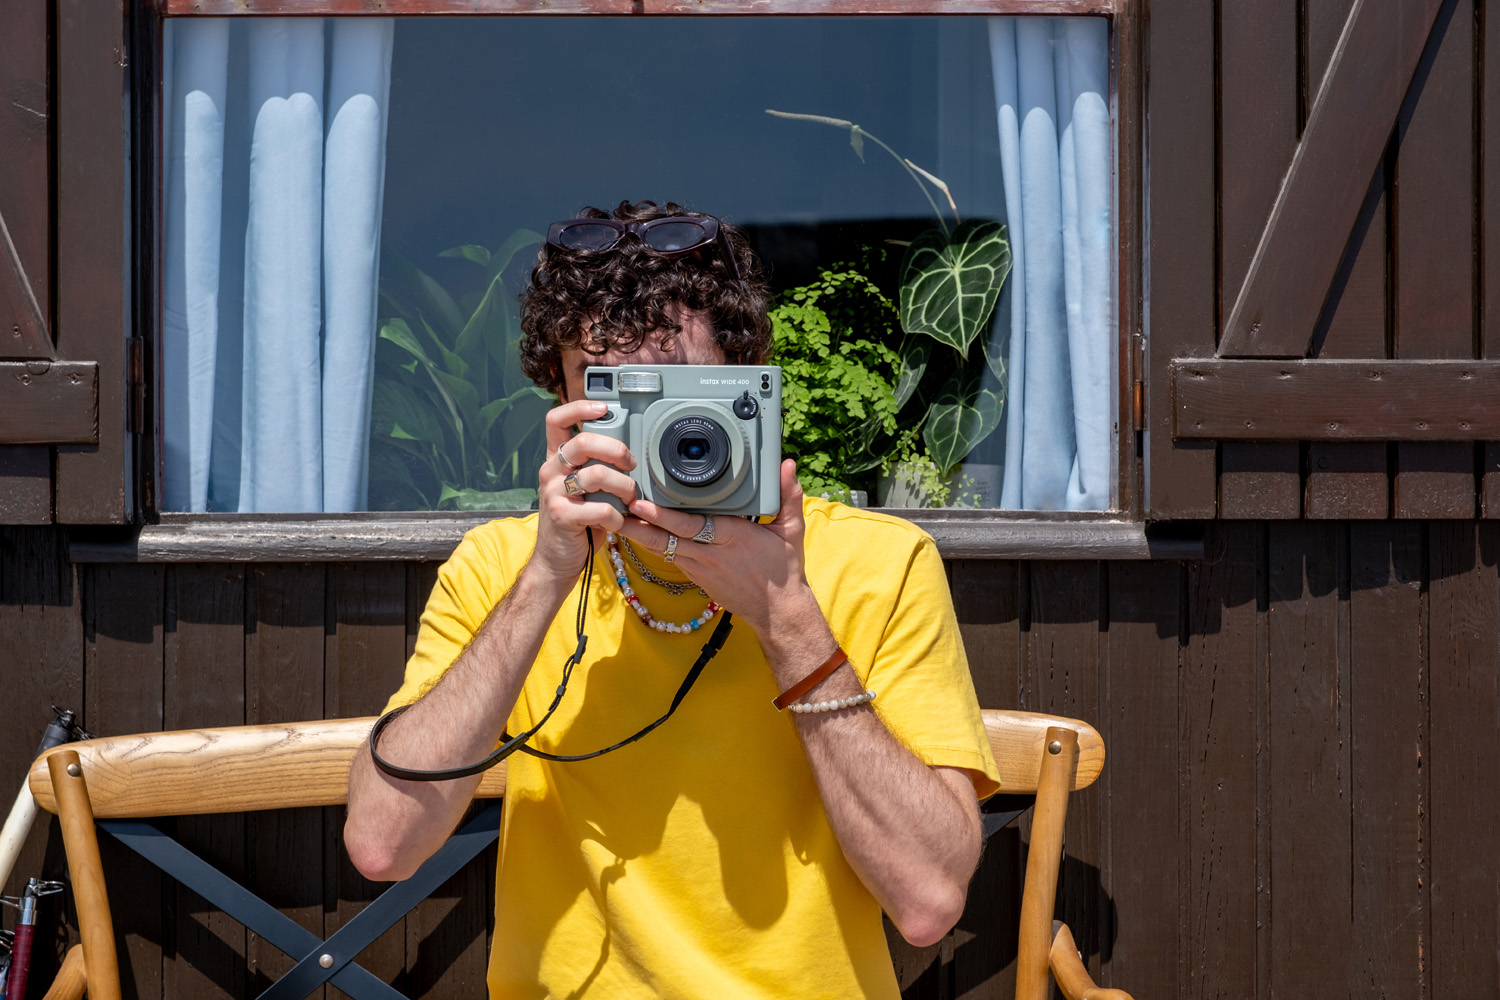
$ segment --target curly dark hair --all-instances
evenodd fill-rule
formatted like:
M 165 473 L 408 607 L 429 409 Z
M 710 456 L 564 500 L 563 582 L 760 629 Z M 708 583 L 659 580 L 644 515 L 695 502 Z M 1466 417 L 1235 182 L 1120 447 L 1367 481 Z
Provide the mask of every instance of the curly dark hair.
M 661 346 L 668 348 L 682 326 L 672 317 L 677 306 L 705 313 L 711 324 L 717 342 L 730 364 L 760 364 L 769 357 L 772 338 L 767 312 L 767 288 L 758 262 L 740 228 L 720 220 L 720 232 L 733 253 L 743 282 L 737 282 L 721 257 L 722 243 L 680 257 L 666 258 L 632 235 L 608 251 L 567 250 L 544 243 L 522 298 L 520 353 L 523 372 L 543 389 L 556 392 L 565 384 L 560 354 L 576 347 L 594 355 L 614 349 L 629 353 L 639 349 L 652 331 L 660 331 Z M 638 221 L 677 215 L 699 215 L 671 202 L 659 206 L 652 201 L 621 202 L 611 214 L 594 207 L 585 208 L 578 217 Z

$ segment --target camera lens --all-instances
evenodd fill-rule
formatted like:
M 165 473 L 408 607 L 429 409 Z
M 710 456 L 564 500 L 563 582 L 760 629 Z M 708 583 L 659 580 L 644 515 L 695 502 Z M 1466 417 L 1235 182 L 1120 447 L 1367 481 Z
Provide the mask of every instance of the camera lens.
M 719 478 L 728 466 L 730 458 L 730 444 L 727 434 L 718 423 L 704 416 L 693 415 L 681 417 L 669 424 L 660 435 L 659 455 L 664 469 L 676 482 L 689 486 L 704 486 Z

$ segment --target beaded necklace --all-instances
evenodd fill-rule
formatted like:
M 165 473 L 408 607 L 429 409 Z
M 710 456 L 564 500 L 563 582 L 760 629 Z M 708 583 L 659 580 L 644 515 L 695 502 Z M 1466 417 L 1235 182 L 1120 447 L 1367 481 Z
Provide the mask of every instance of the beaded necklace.
M 659 620 L 652 617 L 647 609 L 639 600 L 629 583 L 623 559 L 620 553 L 616 535 L 611 532 L 606 535 L 609 552 L 615 571 L 616 582 L 619 584 L 628 606 L 634 609 L 645 624 L 659 631 L 671 633 L 687 633 L 698 629 L 711 620 L 720 609 L 718 604 L 710 600 L 705 610 L 700 615 L 681 624 Z

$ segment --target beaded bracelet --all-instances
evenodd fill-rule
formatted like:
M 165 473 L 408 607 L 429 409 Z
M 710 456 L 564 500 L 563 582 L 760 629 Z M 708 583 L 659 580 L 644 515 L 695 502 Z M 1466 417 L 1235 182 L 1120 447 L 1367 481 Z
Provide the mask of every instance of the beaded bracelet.
M 854 707 L 872 702 L 876 696 L 876 692 L 872 690 L 867 690 L 860 694 L 842 699 L 805 703 L 796 703 L 789 706 L 794 713 L 815 713 L 831 711 Z

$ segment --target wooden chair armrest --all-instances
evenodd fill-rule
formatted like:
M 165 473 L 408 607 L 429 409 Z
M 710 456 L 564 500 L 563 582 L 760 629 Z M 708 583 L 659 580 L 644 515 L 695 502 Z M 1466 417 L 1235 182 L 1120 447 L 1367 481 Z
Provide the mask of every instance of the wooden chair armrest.
M 1065 924 L 1055 920 L 1053 940 L 1049 954 L 1049 965 L 1058 987 L 1068 1000 L 1132 1000 L 1129 994 L 1117 989 L 1099 987 L 1092 980 L 1079 954 L 1074 938 Z
M 1009 710 L 986 709 L 982 713 L 993 754 L 997 763 L 1002 792 L 1028 793 L 1036 791 L 1049 728 L 1059 727 L 1073 731 L 1078 736 L 1078 763 L 1071 787 L 1075 791 L 1087 787 L 1099 777 L 1105 762 L 1105 743 L 1095 727 L 1077 719 L 1046 714 Z
M 176 731 L 107 737 L 63 745 L 37 759 L 29 775 L 29 786 L 40 808 L 58 812 L 46 759 L 64 749 L 78 753 L 86 776 L 96 818 L 153 817 L 252 811 L 266 809 L 345 804 L 349 769 L 355 753 L 364 742 L 376 719 L 362 718 Z M 497 797 L 504 795 L 504 764 L 484 773 L 476 798 Z

